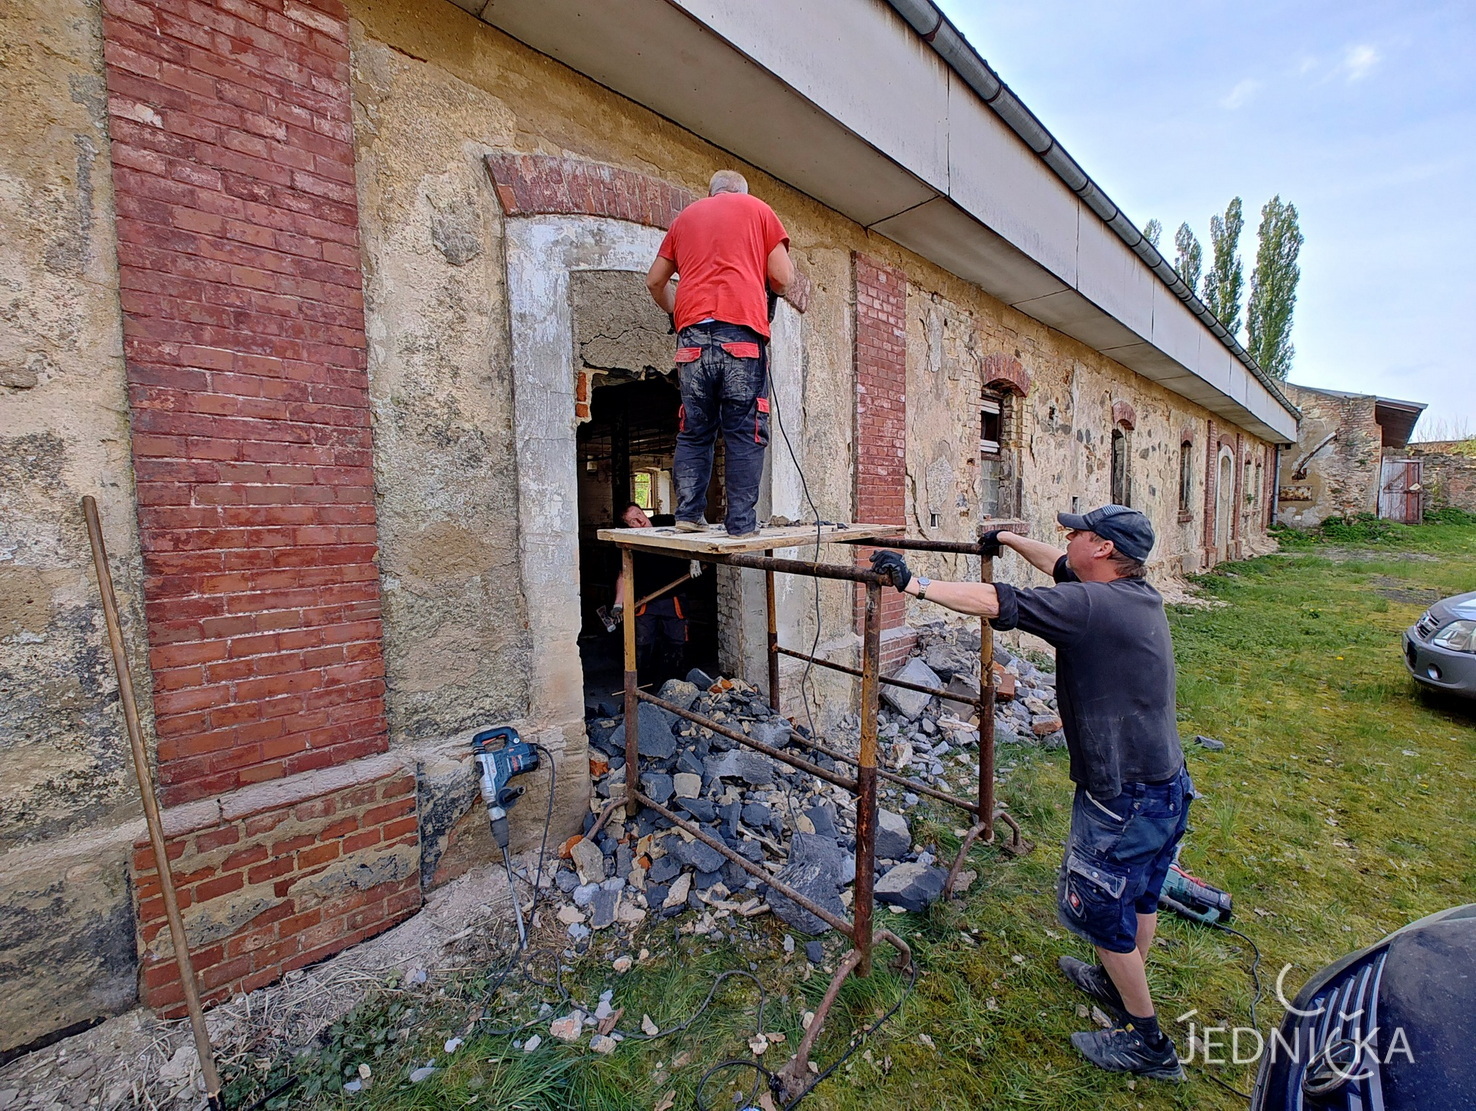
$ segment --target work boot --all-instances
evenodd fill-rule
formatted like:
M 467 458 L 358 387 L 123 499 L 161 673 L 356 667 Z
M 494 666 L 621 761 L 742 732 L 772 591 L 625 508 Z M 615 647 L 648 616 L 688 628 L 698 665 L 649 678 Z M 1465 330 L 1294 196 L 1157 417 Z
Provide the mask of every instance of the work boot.
M 1127 1013 L 1119 992 L 1104 967 L 1099 964 L 1089 964 L 1071 956 L 1061 956 L 1058 960 L 1058 967 L 1071 983 L 1105 1009 L 1110 1017 L 1121 1022 Z
M 756 528 L 750 531 L 738 533 L 728 532 L 727 535 L 730 539 L 737 539 L 741 540 L 755 538 L 760 536 L 760 530 Z
M 1126 1072 L 1152 1079 L 1182 1081 L 1185 1077 L 1172 1040 L 1165 1035 L 1160 1035 L 1161 1043 L 1155 1050 L 1131 1021 L 1109 1030 L 1073 1033 L 1070 1039 L 1073 1046 L 1095 1065 L 1107 1071 Z
M 680 519 L 675 522 L 675 529 L 680 532 L 693 533 L 708 531 L 709 527 L 708 523 L 704 520 L 695 521 L 681 520 Z

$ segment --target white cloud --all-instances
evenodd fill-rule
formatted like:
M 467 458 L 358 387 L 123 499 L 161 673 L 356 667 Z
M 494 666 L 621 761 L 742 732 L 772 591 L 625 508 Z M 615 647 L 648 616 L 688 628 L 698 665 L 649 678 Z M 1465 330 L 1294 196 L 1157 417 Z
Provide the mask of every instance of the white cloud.
M 1246 78 L 1237 83 L 1220 102 L 1222 107 L 1233 110 L 1239 108 L 1250 100 L 1263 86 L 1263 82 L 1252 78 Z
M 1380 61 L 1380 55 L 1376 48 L 1366 43 L 1348 47 L 1340 68 L 1349 83 L 1358 81 L 1367 76 Z

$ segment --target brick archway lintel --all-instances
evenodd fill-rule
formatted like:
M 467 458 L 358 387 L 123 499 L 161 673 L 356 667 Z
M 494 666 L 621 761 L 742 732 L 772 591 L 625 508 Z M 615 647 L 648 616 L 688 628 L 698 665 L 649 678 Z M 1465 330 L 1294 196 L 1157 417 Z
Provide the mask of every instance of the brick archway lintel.
M 668 228 L 679 212 L 698 197 L 693 192 L 665 180 L 611 165 L 573 158 L 510 152 L 491 152 L 484 159 L 506 216 L 559 215 L 587 215 L 622 220 L 664 229 Z
M 1134 407 L 1128 401 L 1114 401 L 1112 407 L 1112 419 L 1114 426 L 1121 426 L 1130 431 L 1135 429 L 1136 415 Z
M 986 355 L 983 361 L 982 384 L 984 388 L 1002 387 L 1023 398 L 1027 396 L 1032 386 L 1032 379 L 1017 358 L 996 353 Z

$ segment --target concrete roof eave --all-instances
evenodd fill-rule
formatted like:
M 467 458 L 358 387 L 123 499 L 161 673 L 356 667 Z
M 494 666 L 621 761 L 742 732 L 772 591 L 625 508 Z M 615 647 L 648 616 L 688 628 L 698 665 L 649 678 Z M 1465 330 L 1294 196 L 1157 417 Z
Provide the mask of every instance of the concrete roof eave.
M 1258 380 L 1119 238 L 882 0 L 849 0 L 842 15 L 835 0 L 448 0 L 520 41 L 642 105 L 848 217 L 973 283 L 1017 310 L 1073 337 L 1265 440 L 1290 444 L 1296 437 L 1296 410 Z

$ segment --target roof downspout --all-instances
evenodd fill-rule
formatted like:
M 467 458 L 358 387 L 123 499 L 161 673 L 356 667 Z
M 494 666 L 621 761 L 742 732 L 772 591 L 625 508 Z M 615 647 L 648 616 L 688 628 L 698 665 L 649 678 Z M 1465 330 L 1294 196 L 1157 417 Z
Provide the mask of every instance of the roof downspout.
M 1015 95 L 931 0 L 886 0 L 889 4 L 1012 131 L 1016 133 L 1050 168 L 1116 234 L 1201 321 L 1220 340 L 1289 413 L 1299 417 L 1301 412 L 1284 396 L 1276 384 L 1186 284 L 1171 265 L 1058 142 L 1027 106 Z

